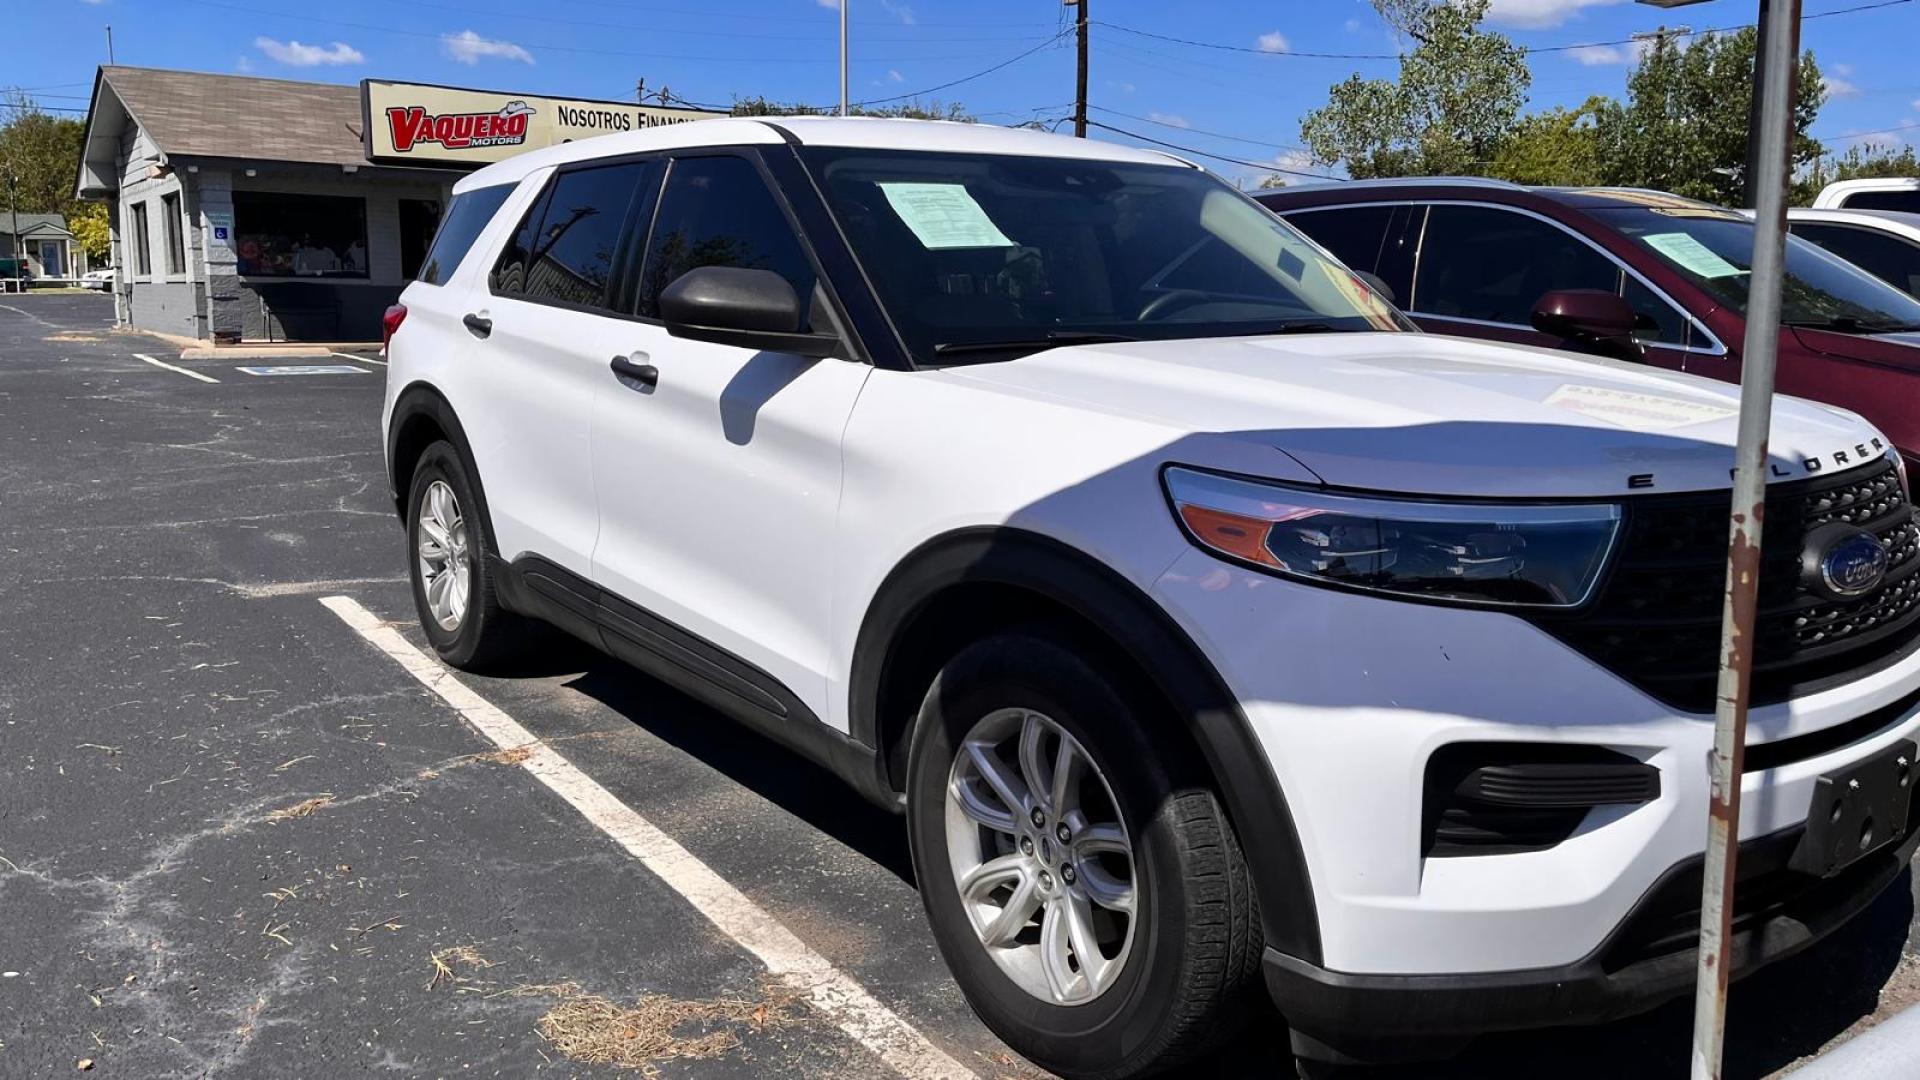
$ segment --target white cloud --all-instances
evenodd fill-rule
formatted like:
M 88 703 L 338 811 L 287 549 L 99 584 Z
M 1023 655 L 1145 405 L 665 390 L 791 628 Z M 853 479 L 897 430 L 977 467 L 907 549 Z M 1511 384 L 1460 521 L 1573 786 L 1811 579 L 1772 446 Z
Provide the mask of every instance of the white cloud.
M 1587 8 L 1613 6 L 1626 0 L 1492 0 L 1488 15 L 1489 22 L 1521 29 L 1546 29 L 1560 26 Z
M 244 73 L 252 73 L 255 69 L 251 58 L 245 55 L 242 55 L 237 58 L 235 66 L 237 71 Z
M 1854 83 L 1836 75 L 1830 75 L 1823 78 L 1828 100 L 1858 97 L 1862 92 L 1860 87 Z
M 84 3 L 91 5 L 99 5 L 105 2 L 105 0 L 83 0 Z
M 1257 46 L 1261 51 L 1271 53 L 1282 53 L 1290 50 L 1290 45 L 1286 37 L 1277 31 L 1261 34 L 1257 40 Z
M 1187 119 L 1179 115 L 1154 111 L 1150 111 L 1148 115 L 1149 119 L 1157 123 L 1178 128 L 1187 128 L 1191 125 Z
M 535 58 L 524 48 L 511 42 L 484 38 L 469 29 L 456 34 L 443 34 L 441 40 L 443 49 L 447 56 L 456 61 L 470 66 L 477 65 L 481 59 L 508 59 L 533 64 Z
M 1598 66 L 1625 63 L 1629 54 L 1617 47 L 1601 45 L 1576 47 L 1567 54 L 1583 66 Z
M 914 25 L 917 21 L 912 8 L 889 0 L 878 0 L 880 7 L 903 25 Z
M 904 76 L 898 70 L 890 69 L 887 73 L 887 79 L 893 83 L 900 83 L 904 82 Z
M 1350 18 L 1345 21 L 1344 26 L 1346 32 L 1350 34 L 1359 33 L 1363 28 L 1362 22 L 1357 18 Z
M 344 65 L 364 63 L 365 57 L 358 50 L 342 42 L 337 41 L 328 46 L 310 45 L 291 40 L 284 42 L 263 36 L 255 38 L 254 45 L 273 60 L 289 66 L 300 67 Z
M 1304 150 L 1288 150 L 1272 158 L 1272 165 L 1287 172 L 1270 173 L 1260 179 L 1259 186 L 1265 188 L 1289 186 L 1294 184 L 1315 182 L 1313 177 L 1321 175 L 1310 153 Z M 1304 176 L 1299 173 L 1308 173 L 1313 175 Z

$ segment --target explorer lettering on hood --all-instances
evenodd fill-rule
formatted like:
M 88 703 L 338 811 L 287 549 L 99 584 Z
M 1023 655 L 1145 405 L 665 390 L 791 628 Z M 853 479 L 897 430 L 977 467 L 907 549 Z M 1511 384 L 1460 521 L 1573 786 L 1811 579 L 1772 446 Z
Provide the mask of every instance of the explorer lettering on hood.
M 437 143 L 449 149 L 523 145 L 527 138 L 529 119 L 537 111 L 517 98 L 494 113 L 469 113 L 430 115 L 421 107 L 394 107 L 386 110 L 394 148 L 398 152 L 408 152 L 418 143 Z

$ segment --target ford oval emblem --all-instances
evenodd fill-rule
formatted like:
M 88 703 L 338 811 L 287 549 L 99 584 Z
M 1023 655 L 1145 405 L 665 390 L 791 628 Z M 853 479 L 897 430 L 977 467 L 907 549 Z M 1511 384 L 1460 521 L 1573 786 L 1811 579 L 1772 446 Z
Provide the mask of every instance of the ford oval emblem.
M 1832 597 L 1847 599 L 1862 596 L 1878 586 L 1887 572 L 1888 552 L 1884 544 L 1872 534 L 1858 529 L 1846 528 L 1809 538 L 1818 542 L 1818 550 L 1809 552 L 1818 575 L 1818 584 Z

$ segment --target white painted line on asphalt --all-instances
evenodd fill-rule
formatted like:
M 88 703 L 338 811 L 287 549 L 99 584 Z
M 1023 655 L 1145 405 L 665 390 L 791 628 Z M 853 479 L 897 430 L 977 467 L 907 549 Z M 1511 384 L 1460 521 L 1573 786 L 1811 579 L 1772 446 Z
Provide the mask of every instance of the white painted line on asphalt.
M 206 383 L 218 383 L 220 380 L 188 369 L 164 362 L 146 354 L 134 354 L 135 358 L 157 367 L 175 372 Z
M 271 377 L 302 376 L 316 376 L 369 373 L 366 369 L 350 365 L 335 364 L 337 365 L 285 365 L 263 366 L 239 366 L 234 369 L 249 376 Z
M 364 355 L 347 354 L 339 352 L 329 352 L 331 356 L 383 366 L 388 365 L 386 360 Z
M 330 595 L 319 600 L 371 645 L 381 651 L 457 711 L 475 728 L 502 749 L 531 749 L 521 765 L 632 854 L 726 935 L 760 960 L 776 978 L 801 993 L 845 1033 L 878 1055 L 888 1065 L 909 1080 L 976 1080 L 975 1074 L 944 1052 L 691 853 L 475 691 L 352 598 Z

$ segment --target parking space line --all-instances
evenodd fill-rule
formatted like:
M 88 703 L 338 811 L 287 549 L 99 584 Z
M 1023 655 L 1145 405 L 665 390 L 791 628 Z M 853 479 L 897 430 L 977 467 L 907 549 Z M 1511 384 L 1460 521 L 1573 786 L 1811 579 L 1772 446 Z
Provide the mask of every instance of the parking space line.
M 872 1051 L 897 1072 L 911 1080 L 974 1080 L 976 1075 L 952 1058 L 687 850 L 470 687 L 349 596 L 327 596 L 319 601 L 352 629 L 461 714 L 477 730 L 502 749 L 531 749 L 521 765 L 629 852 L 726 935 L 761 961 L 777 979 L 804 995 L 843 1032 Z
M 160 368 L 168 370 L 208 383 L 217 383 L 221 380 L 188 369 L 164 362 L 146 354 L 133 354 L 135 358 Z
M 340 358 L 383 366 L 387 366 L 387 361 L 368 356 L 349 354 L 333 351 L 329 355 Z

